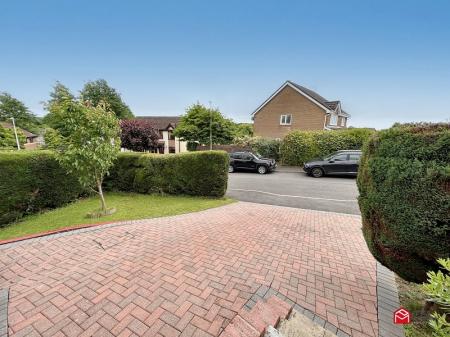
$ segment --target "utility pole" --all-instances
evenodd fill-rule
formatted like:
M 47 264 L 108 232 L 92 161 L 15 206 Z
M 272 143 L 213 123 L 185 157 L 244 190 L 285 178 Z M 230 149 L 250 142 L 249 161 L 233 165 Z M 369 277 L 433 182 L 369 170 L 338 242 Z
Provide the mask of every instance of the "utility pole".
M 212 105 L 210 100 L 209 103 L 209 115 L 210 119 L 209 123 L 210 135 L 209 134 L 210 142 L 210 150 L 212 150 L 213 149 L 212 144 Z
M 20 145 L 18 137 L 16 128 L 15 123 L 14 117 L 9 118 L 12 120 L 14 132 L 15 133 L 15 137 L 17 146 L 17 149 L 20 150 Z

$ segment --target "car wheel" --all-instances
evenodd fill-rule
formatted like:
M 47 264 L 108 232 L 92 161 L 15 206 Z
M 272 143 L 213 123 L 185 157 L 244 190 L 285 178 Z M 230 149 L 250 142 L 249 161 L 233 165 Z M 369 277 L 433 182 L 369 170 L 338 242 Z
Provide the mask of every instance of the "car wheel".
M 311 174 L 313 177 L 318 178 L 322 177 L 324 174 L 323 170 L 320 168 L 314 168 L 313 170 L 312 168 Z
M 266 166 L 259 166 L 258 169 L 257 168 L 259 174 L 265 174 L 267 173 L 267 169 Z
M 231 165 L 229 165 L 228 171 L 229 173 L 233 173 L 234 171 L 234 167 Z

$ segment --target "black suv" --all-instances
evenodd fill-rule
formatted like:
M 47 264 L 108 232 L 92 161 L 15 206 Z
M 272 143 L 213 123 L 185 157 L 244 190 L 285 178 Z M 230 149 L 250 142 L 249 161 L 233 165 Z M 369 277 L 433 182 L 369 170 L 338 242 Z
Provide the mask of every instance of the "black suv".
M 256 171 L 261 174 L 264 174 L 271 171 L 275 170 L 277 165 L 274 159 L 263 158 L 256 154 L 249 152 L 235 152 L 229 154 L 230 159 L 229 166 L 229 172 L 231 173 L 238 170 L 249 170 Z
M 361 155 L 361 151 L 355 150 L 343 150 L 332 154 L 322 159 L 315 160 L 305 163 L 303 169 L 307 174 L 317 178 L 321 177 L 325 175 L 351 175 L 356 176 L 358 171 L 359 162 Z

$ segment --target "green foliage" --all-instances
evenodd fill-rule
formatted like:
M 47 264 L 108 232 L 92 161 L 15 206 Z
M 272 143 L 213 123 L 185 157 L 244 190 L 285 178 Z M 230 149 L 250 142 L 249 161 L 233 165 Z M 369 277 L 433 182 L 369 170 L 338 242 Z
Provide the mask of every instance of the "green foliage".
M 234 142 L 239 142 L 239 140 L 245 138 L 254 136 L 253 135 L 253 124 L 249 123 L 236 123 L 234 126 Z
M 110 170 L 110 174 L 105 180 L 105 189 L 129 192 L 184 194 L 188 195 L 222 197 L 225 193 L 227 187 L 228 167 L 228 157 L 226 153 L 221 151 L 204 151 L 200 152 L 169 155 L 147 155 L 135 153 L 121 153 Z M 48 151 L 15 151 L 11 152 L 0 152 L 0 209 L 0 227 L 17 220 L 26 215 L 35 213 L 46 209 L 55 208 L 74 200 L 86 192 L 75 175 L 68 173 L 56 159 L 55 153 Z M 116 214 L 122 214 L 120 208 Z
M 104 176 L 107 174 L 118 154 L 120 149 L 120 140 L 119 136 L 120 130 L 118 120 L 112 111 L 107 110 L 102 106 L 92 107 L 80 102 L 78 102 L 68 99 L 60 104 L 58 109 L 64 123 L 64 134 L 59 131 L 47 132 L 46 139 L 49 143 L 49 147 L 56 151 L 56 157 L 59 163 L 71 174 L 77 176 L 81 185 L 94 191 L 99 194 L 102 204 L 102 210 L 106 212 L 106 207 L 102 191 L 102 184 Z
M 439 305 L 442 308 L 450 312 L 450 258 L 446 259 L 441 258 L 437 260 L 438 263 L 445 272 L 445 273 L 440 270 L 436 272 L 434 271 L 427 272 L 428 282 L 422 286 L 423 290 L 428 297 L 428 300 Z
M 429 323 L 432 329 L 433 329 L 432 336 L 433 337 L 446 337 L 450 336 L 450 323 L 448 322 L 445 314 L 439 314 L 435 312 L 432 315 L 433 319 L 431 319 Z
M 198 103 L 191 106 L 187 109 L 186 114 L 182 117 L 173 134 L 182 140 L 190 142 L 195 142 L 206 145 L 210 143 L 210 125 L 211 123 L 212 137 L 212 144 L 230 144 L 232 141 L 234 136 L 235 128 L 234 124 L 231 120 L 224 118 L 218 109 L 208 108 Z
M 69 89 L 60 82 L 56 82 L 50 95 L 50 99 L 43 104 L 48 113 L 43 119 L 43 123 L 54 129 L 62 131 L 64 128 L 64 121 L 63 119 L 64 115 L 64 111 L 61 111 L 61 106 L 62 108 L 64 102 L 68 100 L 74 101 L 76 99 L 72 94 Z
M 257 137 L 251 139 L 249 145 L 253 152 L 257 153 L 266 158 L 270 158 L 272 159 L 279 160 L 280 154 L 281 140 L 273 139 L 269 139 Z
M 9 94 L 5 92 L 0 93 L 0 121 L 11 122 L 10 118 L 13 117 L 15 120 L 16 126 L 24 129 L 31 132 L 36 132 L 40 124 L 39 119 L 32 113 L 29 110 L 21 101 L 13 97 Z
M 83 190 L 75 177 L 67 174 L 55 159 L 55 155 L 47 151 L 17 151 L 13 152 L 0 152 L 0 227 L 10 222 L 18 220 L 25 215 L 34 213 L 44 209 L 58 207 L 68 202 L 73 200 L 83 193 Z
M 15 136 L 14 131 L 12 128 L 4 128 L 1 124 L 0 126 L 0 148 L 6 149 L 9 148 L 13 149 L 17 149 L 17 145 Z M 20 129 L 16 129 L 19 140 L 19 144 L 22 146 L 26 141 L 26 138 L 23 133 Z
M 361 149 L 364 143 L 374 131 L 367 129 L 356 129 L 351 129 L 332 131 L 295 131 L 288 134 L 283 140 L 281 147 L 281 153 L 283 164 L 302 166 L 305 162 L 317 157 L 322 158 L 330 154 L 339 150 L 346 150 Z
M 130 119 L 134 117 L 129 107 L 123 101 L 120 94 L 113 88 L 108 85 L 107 81 L 103 79 L 97 80 L 86 83 L 83 89 L 80 93 L 80 97 L 82 101 L 89 101 L 93 106 L 97 106 L 103 103 L 109 110 L 113 111 L 118 119 Z
M 429 323 L 433 330 L 433 337 L 443 337 L 450 336 L 450 324 L 447 320 L 447 316 L 450 311 L 450 258 L 448 259 L 438 259 L 437 261 L 444 271 L 431 271 L 427 273 L 428 282 L 422 286 L 423 291 L 428 297 L 428 301 L 432 302 L 438 305 L 442 309 L 447 313 L 440 314 L 436 312 L 432 313 L 432 318 Z
M 289 165 L 301 165 L 311 159 L 318 155 L 317 145 L 314 143 L 313 132 L 299 131 L 294 131 L 285 136 L 282 142 L 281 149 L 282 163 Z
M 228 155 L 222 151 L 203 151 L 169 155 L 125 153 L 120 155 L 113 169 L 105 181 L 105 188 L 112 190 L 122 190 L 143 193 L 155 193 L 184 194 L 188 195 L 222 197 L 226 193 L 228 174 Z
M 426 280 L 426 272 L 437 267 L 435 260 L 440 257 L 448 257 L 450 244 L 450 195 L 449 191 L 450 177 L 450 126 L 446 124 L 424 125 L 415 125 L 396 127 L 376 133 L 364 146 L 357 182 L 360 194 L 359 201 L 363 222 L 363 232 L 369 248 L 374 256 L 382 263 L 407 280 L 419 282 Z

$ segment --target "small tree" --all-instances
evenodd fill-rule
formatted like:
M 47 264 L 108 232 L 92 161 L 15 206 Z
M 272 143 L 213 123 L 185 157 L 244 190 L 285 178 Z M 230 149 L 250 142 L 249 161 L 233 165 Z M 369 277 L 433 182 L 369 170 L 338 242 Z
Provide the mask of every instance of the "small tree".
M 133 114 L 128 106 L 123 101 L 120 94 L 113 88 L 108 85 L 107 81 L 103 79 L 97 80 L 86 83 L 83 89 L 80 93 L 80 97 L 82 101 L 89 101 L 93 106 L 97 106 L 101 103 L 106 104 L 107 108 L 114 112 L 118 119 L 128 119 L 133 118 Z
M 24 103 L 17 99 L 11 96 L 9 93 L 4 92 L 0 94 L 0 121 L 5 121 L 10 122 L 10 117 L 15 119 L 16 126 L 33 132 L 37 131 L 40 122 L 33 113 L 31 113 Z
M 159 134 L 154 128 L 152 123 L 148 121 L 144 120 L 120 120 L 121 134 L 121 141 L 122 147 L 133 151 L 137 151 L 141 152 L 146 151 L 151 151 L 155 149 L 158 144 Z
M 119 126 L 118 120 L 113 113 L 101 105 L 93 107 L 86 103 L 67 99 L 57 106 L 58 113 L 64 121 L 65 125 L 65 134 L 61 134 L 58 130 L 49 130 L 46 135 L 46 140 L 50 141 L 50 147 L 56 150 L 57 155 L 57 159 L 68 172 L 77 176 L 81 184 L 98 194 L 100 198 L 102 214 L 106 213 L 107 209 L 102 187 L 104 177 L 108 172 L 117 156 L 120 149 Z
M 59 113 L 59 108 L 62 103 L 67 100 L 74 100 L 75 98 L 68 88 L 61 83 L 60 82 L 56 82 L 50 95 L 50 99 L 43 103 L 45 108 L 49 113 L 43 118 L 43 122 L 47 125 L 54 129 L 62 131 L 64 127 L 64 121 Z
M 185 141 L 192 142 L 197 142 L 201 144 L 210 144 L 210 134 L 212 135 L 212 144 L 228 144 L 233 141 L 234 131 L 234 124 L 231 120 L 224 118 L 218 109 L 207 108 L 199 103 L 197 103 L 189 107 L 174 131 L 174 135 Z

